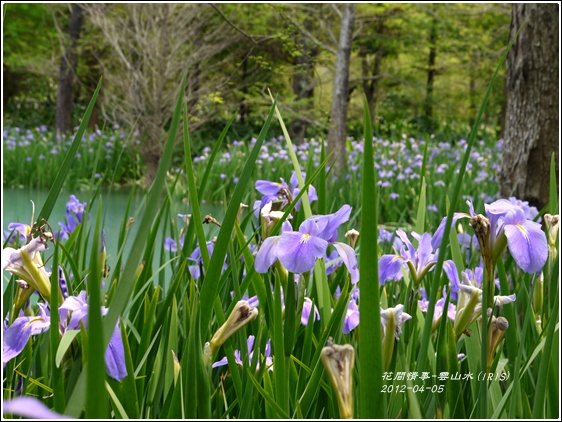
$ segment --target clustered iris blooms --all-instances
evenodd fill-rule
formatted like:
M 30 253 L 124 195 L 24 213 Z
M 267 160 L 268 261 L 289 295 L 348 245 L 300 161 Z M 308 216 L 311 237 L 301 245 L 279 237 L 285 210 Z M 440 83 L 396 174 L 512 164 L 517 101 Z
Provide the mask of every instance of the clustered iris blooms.
M 417 232 L 412 232 L 412 236 L 418 240 L 418 248 L 416 249 L 411 242 L 404 231 L 399 229 L 395 231 L 404 244 L 401 248 L 399 254 L 384 254 L 379 260 L 379 281 L 382 286 L 389 280 L 399 281 L 402 277 L 402 267 L 405 266 L 410 269 L 410 273 L 417 286 L 426 273 L 432 269 L 437 260 L 438 250 L 434 250 L 432 243 L 433 238 L 428 232 L 420 236 Z
M 281 177 L 281 183 L 264 180 L 256 180 L 255 189 L 263 195 L 262 199 L 254 203 L 255 216 L 258 217 L 261 209 L 268 204 L 278 200 L 281 201 L 281 208 L 292 201 L 300 192 L 300 190 L 295 170 L 293 171 L 290 180 L 290 186 Z M 314 187 L 311 184 L 308 188 L 308 198 L 310 202 L 312 202 L 318 199 L 317 193 Z M 295 209 L 298 211 L 300 207 L 301 199 L 295 204 Z M 306 178 L 306 172 L 302 173 L 304 181 Z
M 264 273 L 278 260 L 287 270 L 293 273 L 304 273 L 310 271 L 315 265 L 316 259 L 326 257 L 328 245 L 333 245 L 350 273 L 352 283 L 356 283 L 359 279 L 359 272 L 357 266 L 357 261 L 354 249 L 348 245 L 337 241 L 337 229 L 350 218 L 351 209 L 350 205 L 344 205 L 335 213 L 327 215 L 314 215 L 302 222 L 298 231 L 294 231 L 289 222 L 285 221 L 282 228 L 282 234 L 278 236 L 271 236 L 265 239 L 256 256 L 255 263 L 256 272 Z
M 2 250 L 2 268 L 19 278 L 15 302 L 11 311 L 13 321 L 9 324 L 7 315 L 3 328 L 3 346 L 2 361 L 4 365 L 23 351 L 31 336 L 40 334 L 50 328 L 50 310 L 47 304 L 39 302 L 37 314 L 29 316 L 30 309 L 25 316 L 21 310 L 27 306 L 26 302 L 36 290 L 45 302 L 50 298 L 51 289 L 50 274 L 46 269 L 40 252 L 44 251 L 48 248 L 47 241 L 54 239 L 51 233 L 42 231 L 39 236 L 30 239 L 28 243 L 17 250 L 9 247 Z M 78 296 L 69 296 L 63 269 L 58 266 L 60 285 L 53 288 L 60 288 L 61 301 L 58 310 L 60 317 L 60 324 L 59 329 L 62 334 L 68 330 L 79 330 L 82 323 L 87 329 L 88 304 L 86 300 L 86 292 L 82 291 Z M 106 368 L 109 376 L 119 381 L 127 376 L 122 338 L 118 323 L 115 328 L 108 347 L 105 353 Z M 102 231 L 102 257 L 105 253 L 105 239 Z M 102 315 L 107 314 L 108 309 L 102 305 L 101 310 Z
M 67 239 L 71 233 L 75 230 L 77 226 L 83 222 L 85 209 L 88 203 L 82 203 L 77 199 L 75 195 L 70 195 L 70 199 L 66 206 L 66 217 L 67 223 L 59 222 L 61 229 L 57 238 L 62 238 Z
M 2 361 L 4 366 L 9 361 L 21 353 L 32 335 L 38 335 L 50 328 L 50 313 L 47 305 L 43 303 L 38 303 L 39 310 L 37 316 L 20 316 L 8 327 L 5 323 L 4 330 Z M 80 330 L 80 322 L 87 328 L 88 305 L 85 291 L 81 291 L 79 296 L 68 296 L 58 310 L 61 322 L 59 328 L 62 334 L 68 330 Z M 124 348 L 118 323 L 111 337 L 105 356 L 106 369 L 109 376 L 119 381 L 127 376 L 124 354 Z M 108 308 L 101 306 L 102 316 L 107 314 Z
M 548 245 L 545 234 L 541 227 L 540 223 L 530 220 L 529 216 L 536 215 L 531 208 L 527 209 L 521 205 L 512 197 L 511 201 L 500 199 L 490 204 L 484 204 L 486 216 L 481 216 L 489 221 L 490 228 L 489 233 L 483 241 L 485 245 L 480 245 L 481 251 L 485 254 L 490 254 L 489 259 L 496 262 L 507 245 L 510 252 L 517 265 L 524 271 L 528 273 L 535 273 L 540 271 L 545 264 L 548 257 Z M 469 213 L 454 213 L 453 218 L 453 224 L 461 218 L 471 218 L 478 217 L 471 202 L 467 201 L 469 208 Z M 446 220 L 444 217 L 434 236 L 434 241 L 440 243 Z

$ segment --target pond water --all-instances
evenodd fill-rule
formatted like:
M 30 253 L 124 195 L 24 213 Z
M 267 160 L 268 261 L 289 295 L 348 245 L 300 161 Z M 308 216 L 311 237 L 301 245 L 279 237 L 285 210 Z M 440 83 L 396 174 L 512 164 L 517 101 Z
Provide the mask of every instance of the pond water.
M 48 195 L 48 190 L 26 189 L 6 189 L 2 190 L 2 229 L 7 230 L 8 225 L 13 222 L 18 222 L 27 224 L 31 223 L 32 208 L 31 199 L 35 204 L 35 216 L 36 218 Z M 127 190 L 101 191 L 103 227 L 106 235 L 106 247 L 108 260 L 111 266 L 111 258 L 116 258 L 118 251 L 118 237 L 131 192 Z M 75 195 L 80 202 L 86 202 L 90 196 L 89 192 L 63 192 L 59 196 L 54 208 L 48 221 L 54 231 L 58 231 L 60 227 L 59 222 L 66 222 L 66 204 L 69 200 L 71 193 Z M 124 259 L 127 257 L 141 222 L 144 210 L 144 192 L 133 192 L 129 216 L 134 218 L 135 222 L 131 227 L 124 253 Z M 223 206 L 216 204 L 203 204 L 201 212 L 203 216 L 210 214 L 220 220 L 224 214 Z M 186 204 L 178 200 L 173 205 L 172 211 L 176 213 L 187 214 L 192 212 Z M 96 198 L 90 212 L 90 229 L 94 230 L 98 201 Z M 207 238 L 211 239 L 218 234 L 218 227 L 211 225 L 206 225 Z M 156 240 L 157 244 L 161 244 L 166 236 L 160 230 Z M 156 249 L 154 263 L 155 267 L 160 260 L 160 248 Z M 178 218 L 176 222 L 179 228 L 181 223 Z M 5 238 L 3 234 L 3 243 Z

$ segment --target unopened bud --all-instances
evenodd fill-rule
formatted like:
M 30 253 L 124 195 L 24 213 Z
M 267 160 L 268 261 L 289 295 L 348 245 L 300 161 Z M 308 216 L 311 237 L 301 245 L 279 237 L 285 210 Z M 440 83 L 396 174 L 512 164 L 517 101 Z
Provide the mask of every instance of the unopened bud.
M 544 217 L 547 230 L 548 240 L 549 245 L 553 259 L 556 253 L 556 241 L 558 233 L 559 227 L 559 215 L 555 215 L 545 214 Z
M 241 299 L 236 305 L 226 321 L 215 333 L 209 343 L 211 353 L 214 353 L 228 338 L 242 327 L 255 319 L 258 314 L 258 309 L 251 307 L 247 301 Z
M 492 317 L 492 320 L 488 334 L 488 361 L 487 363 L 489 371 L 493 362 L 497 347 L 505 336 L 505 333 L 509 326 L 508 320 L 506 318 L 499 316 L 501 317 Z M 492 309 L 488 309 L 489 313 Z
M 241 222 L 243 211 L 244 209 L 248 208 L 248 205 L 241 203 L 240 204 L 236 219 L 239 225 Z
M 359 232 L 353 228 L 345 233 L 345 237 L 349 239 L 349 243 L 352 248 L 355 248 L 356 243 L 358 236 L 359 238 Z
M 535 313 L 536 317 L 540 319 L 540 315 L 542 311 L 544 299 L 544 276 L 542 271 L 539 276 L 535 280 L 533 292 L 533 309 Z
M 22 289 L 25 290 L 29 289 L 29 284 L 25 281 L 20 279 L 16 279 L 18 280 L 15 280 L 16 284 Z
M 174 386 L 176 384 L 178 376 L 179 376 L 181 370 L 181 366 L 179 361 L 174 351 L 172 350 L 171 350 L 173 361 Z
M 481 252 L 484 259 L 486 259 L 486 257 L 491 258 L 489 247 L 490 243 L 490 223 L 487 217 L 480 214 L 471 218 L 469 224 L 473 227 L 474 231 L 479 243 Z
M 349 419 L 353 418 L 353 387 L 352 378 L 354 363 L 354 349 L 350 344 L 342 345 L 333 345 L 331 336 L 327 341 L 327 345 L 321 350 L 321 359 L 327 371 L 337 397 L 341 419 Z

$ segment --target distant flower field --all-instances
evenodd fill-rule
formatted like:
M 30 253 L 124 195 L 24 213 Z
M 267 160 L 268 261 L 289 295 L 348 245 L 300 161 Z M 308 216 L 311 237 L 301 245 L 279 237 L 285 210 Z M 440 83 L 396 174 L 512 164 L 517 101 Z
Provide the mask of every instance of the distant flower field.
M 3 186 L 16 188 L 29 187 L 46 189 L 52 185 L 73 137 L 58 137 L 44 126 L 31 129 L 15 128 L 3 128 L 3 165 L 4 173 Z M 78 189 L 88 187 L 103 177 L 107 184 L 131 183 L 143 177 L 139 155 L 135 148 L 136 142 L 134 134 L 127 134 L 117 127 L 111 129 L 97 130 L 85 135 L 82 139 L 66 184 L 68 189 Z

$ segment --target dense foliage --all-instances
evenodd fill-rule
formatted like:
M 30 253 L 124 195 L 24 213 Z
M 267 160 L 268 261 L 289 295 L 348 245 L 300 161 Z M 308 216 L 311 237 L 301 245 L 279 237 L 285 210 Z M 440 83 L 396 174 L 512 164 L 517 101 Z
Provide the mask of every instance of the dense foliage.
M 421 4 L 359 4 L 351 63 L 349 127 L 352 135 L 358 137 L 362 129 L 362 96 L 366 93 L 372 103 L 374 120 L 388 126 L 397 120 L 406 121 L 421 131 L 435 130 L 451 121 L 470 123 L 475 117 L 476 109 L 485 88 L 486 79 L 506 42 L 508 34 L 509 7 L 499 4 L 440 4 L 432 6 Z M 205 69 L 188 69 L 190 90 L 197 94 L 189 100 L 192 127 L 198 126 L 202 139 L 208 139 L 213 127 L 222 129 L 224 120 L 234 114 L 242 133 L 258 131 L 265 115 L 264 96 L 268 87 L 285 105 L 289 125 L 300 118 L 309 138 L 327 133 L 339 18 L 336 4 L 225 4 L 200 8 L 185 4 L 170 13 L 185 14 L 206 13 L 208 28 L 198 28 L 197 42 L 192 49 L 181 52 L 187 61 L 203 57 L 198 51 L 216 51 L 212 57 L 205 56 Z M 4 121 L 8 126 L 29 129 L 43 125 L 53 129 L 61 50 L 68 26 L 70 9 L 63 4 L 4 4 L 4 48 L 5 108 Z M 106 18 L 94 19 L 95 8 L 86 15 L 78 43 L 79 57 L 74 91 L 76 117 L 82 113 L 102 73 L 106 75 L 103 95 L 98 104 L 103 111 L 94 123 L 103 128 L 103 118 L 132 130 L 124 124 L 138 118 L 147 104 L 141 104 L 130 119 L 115 113 L 123 111 L 114 95 L 129 83 L 126 79 L 118 80 L 113 75 L 124 73 L 114 52 L 115 46 L 104 34 L 103 27 L 132 13 L 126 6 L 108 5 Z M 499 127 L 503 100 L 503 84 L 500 77 L 483 121 L 490 127 Z M 428 100 L 428 53 L 433 46 L 436 50 L 435 75 L 431 96 L 432 114 L 428 116 L 425 105 Z M 235 43 L 231 45 L 211 35 L 211 29 L 221 24 Z M 438 32 L 434 44 L 429 40 L 432 27 Z M 182 76 L 179 72 L 175 77 L 176 84 Z M 172 64 L 172 57 L 162 58 Z M 133 31 L 123 36 L 134 37 Z M 155 113 L 147 108 L 144 113 Z

